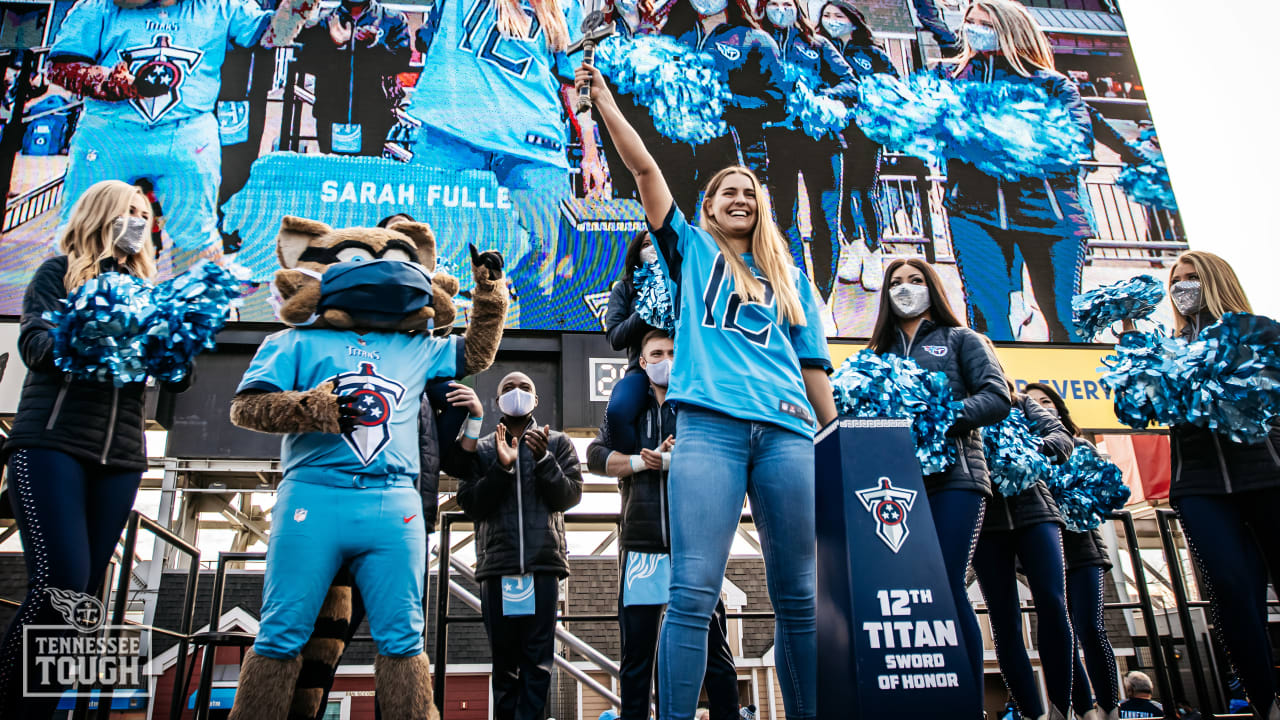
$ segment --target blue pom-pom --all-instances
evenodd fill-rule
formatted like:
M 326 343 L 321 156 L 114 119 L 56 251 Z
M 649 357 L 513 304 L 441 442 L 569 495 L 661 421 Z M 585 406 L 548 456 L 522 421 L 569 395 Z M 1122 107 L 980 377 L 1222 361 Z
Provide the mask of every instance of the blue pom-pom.
M 147 328 L 146 361 L 150 373 L 160 381 L 175 382 L 184 379 L 196 354 L 215 347 L 214 338 L 226 322 L 229 310 L 239 299 L 245 283 L 233 271 L 211 262 L 202 262 L 157 287 L 154 293 L 155 313 Z
M 675 330 L 675 314 L 668 279 L 657 261 L 650 263 L 644 263 L 633 272 L 633 281 L 636 291 L 635 311 L 647 324 L 673 335 Z
M 838 99 L 815 93 L 795 66 L 789 63 L 785 65 L 787 82 L 792 83 L 792 90 L 788 97 L 787 103 L 788 121 L 799 126 L 806 135 L 819 140 L 836 136 L 846 128 L 852 116 L 850 109 Z
M 1155 311 L 1157 305 L 1165 296 L 1164 284 L 1152 276 L 1144 274 L 1127 280 L 1104 286 L 1075 296 L 1072 300 L 1073 317 L 1076 330 L 1083 338 L 1094 339 L 1114 323 L 1121 320 L 1145 318 Z
M 610 82 L 614 91 L 632 96 L 637 106 L 647 108 L 658 132 L 675 141 L 698 145 L 724 135 L 729 130 L 722 117 L 726 103 L 732 96 L 724 79 L 710 55 L 692 49 L 665 35 L 639 35 L 627 40 L 614 37 L 596 47 L 595 64 Z
M 859 83 L 859 103 L 854 119 L 867 136 L 891 149 L 914 155 L 933 163 L 955 158 L 973 165 L 986 174 L 1008 180 L 1047 176 L 1074 171 L 1090 152 L 1085 132 L 1078 126 L 1066 105 L 1052 98 L 1040 87 L 1026 82 L 984 82 L 943 80 L 936 73 L 920 72 L 903 81 L 878 74 Z
M 1274 417 L 1280 416 L 1280 323 L 1265 317 L 1242 313 L 1226 313 L 1218 322 L 1202 331 L 1198 339 L 1190 343 L 1136 333 L 1125 333 L 1116 347 L 1117 355 L 1102 358 L 1109 371 L 1100 380 L 1112 391 L 1117 417 L 1132 428 L 1144 428 L 1150 423 L 1189 424 L 1212 430 L 1238 442 L 1257 443 L 1267 438 Z
M 63 303 L 63 309 L 45 313 L 45 319 L 52 323 L 51 332 L 55 365 L 62 371 L 78 379 L 113 383 L 119 386 L 143 381 L 147 378 L 143 334 L 155 309 L 151 297 L 153 286 L 129 274 L 112 272 L 92 278 L 73 291 Z
M 1130 495 L 1130 489 L 1124 484 L 1122 471 L 1114 464 L 1104 459 L 1091 446 L 1083 445 L 1076 448 L 1068 462 L 1050 477 L 1048 484 L 1068 529 L 1074 532 L 1086 532 L 1098 527 L 1107 513 L 1123 508 Z
M 1163 154 L 1159 149 L 1154 129 L 1148 128 L 1141 132 L 1138 145 L 1129 142 L 1129 147 L 1144 161 L 1139 164 L 1127 166 L 1121 170 L 1114 183 L 1133 201 L 1157 210 L 1177 211 L 1178 207 L 1172 188 L 1167 166 Z
M 996 425 L 983 428 L 984 448 L 993 486 L 1004 496 L 1015 496 L 1034 486 L 1038 480 L 1045 479 L 1053 472 L 1050 463 L 1041 450 L 1041 438 L 1032 432 L 1023 413 L 1014 407 L 1006 418 Z
M 916 455 L 924 475 L 939 473 L 951 466 L 956 460 L 954 445 L 945 436 L 963 405 L 953 400 L 950 385 L 944 373 L 926 371 L 911 359 L 891 354 L 880 355 L 865 349 L 849 357 L 830 378 L 838 414 L 856 417 L 881 417 L 910 419 L 916 442 Z

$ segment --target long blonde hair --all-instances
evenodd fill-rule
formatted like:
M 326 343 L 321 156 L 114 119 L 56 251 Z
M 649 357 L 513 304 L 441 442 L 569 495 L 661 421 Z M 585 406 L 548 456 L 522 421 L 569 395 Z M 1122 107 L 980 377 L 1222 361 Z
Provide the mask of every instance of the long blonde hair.
M 749 247 L 755 263 L 772 286 L 777 304 L 778 319 L 793 325 L 802 326 L 806 324 L 806 318 L 792 272 L 794 265 L 785 240 L 772 219 L 772 214 L 760 181 L 749 168 L 741 166 L 730 166 L 719 171 L 706 186 L 702 207 L 700 225 L 715 241 L 726 261 L 734 282 L 735 291 L 743 301 L 764 304 L 765 298 L 764 286 L 729 243 L 724 230 L 710 214 L 712 200 L 727 177 L 736 174 L 749 178 L 757 201 L 756 221 Z
M 1180 255 L 1170 270 L 1170 282 L 1178 266 L 1184 262 L 1191 265 L 1200 279 L 1203 299 L 1207 310 L 1217 319 L 1227 312 L 1253 313 L 1252 307 L 1234 270 L 1223 258 L 1212 253 L 1203 251 L 1189 251 Z M 1182 315 L 1174 305 L 1173 317 L 1176 330 L 1181 332 L 1188 323 L 1188 318 Z
M 542 30 L 545 34 L 547 49 L 553 53 L 565 51 L 569 45 L 569 29 L 559 0 L 529 0 Z M 521 6 L 520 0 L 497 0 L 497 27 L 503 36 L 524 40 L 530 36 L 531 22 Z
M 965 17 L 976 8 L 984 10 L 990 17 L 998 39 L 1000 52 L 1018 74 L 1029 78 L 1035 70 L 1056 70 L 1052 48 L 1046 36 L 1027 9 L 1021 4 L 1012 0 L 974 0 L 966 11 Z M 955 75 L 961 73 L 978 53 L 970 47 L 962 31 L 962 52 L 956 57 L 942 61 L 956 64 Z
M 68 223 L 60 239 L 60 250 L 68 256 L 68 267 L 63 284 L 69 293 L 88 280 L 99 275 L 99 262 L 114 255 L 114 248 L 111 239 L 111 224 L 118 217 L 129 216 L 131 201 L 138 196 L 150 207 L 149 202 L 139 188 L 117 180 L 105 180 L 90 186 L 76 202 L 71 211 Z M 119 265 L 135 276 L 149 280 L 155 279 L 156 269 L 150 242 Z

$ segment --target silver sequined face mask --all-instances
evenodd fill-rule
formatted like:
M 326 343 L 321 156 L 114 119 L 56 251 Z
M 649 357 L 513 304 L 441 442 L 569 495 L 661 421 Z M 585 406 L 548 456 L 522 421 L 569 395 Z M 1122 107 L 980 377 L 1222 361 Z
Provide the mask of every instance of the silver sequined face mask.
M 1189 280 L 1176 283 L 1171 286 L 1169 293 L 1171 299 L 1178 312 L 1184 316 L 1192 317 L 1205 307 L 1201 282 L 1197 280 Z
M 903 284 L 893 288 L 889 291 L 890 295 L 891 306 L 895 314 L 906 319 L 917 317 L 928 309 L 931 304 L 928 287 L 924 285 Z
M 129 256 L 134 255 L 140 251 L 146 242 L 146 234 L 150 224 L 146 218 L 121 216 L 114 219 L 111 228 L 112 243 L 114 248 Z

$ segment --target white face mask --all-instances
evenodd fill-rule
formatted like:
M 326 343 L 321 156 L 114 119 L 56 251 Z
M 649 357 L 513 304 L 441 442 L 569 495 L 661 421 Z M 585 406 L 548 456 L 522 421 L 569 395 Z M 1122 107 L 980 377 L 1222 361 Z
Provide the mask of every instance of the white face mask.
M 536 402 L 534 394 L 518 388 L 514 388 L 498 397 L 498 407 L 507 417 L 518 418 L 530 415 L 534 409 Z
M 995 29 L 973 23 L 964 23 L 963 30 L 966 42 L 971 49 L 978 53 L 994 52 L 999 49 L 999 40 Z
M 708 17 L 724 11 L 727 6 L 727 0 L 689 0 L 700 17 Z
M 670 359 L 665 359 L 660 362 L 647 364 L 644 369 L 651 382 L 660 387 L 667 387 L 669 383 L 670 374 L 672 362 Z
M 285 322 L 280 315 L 280 311 L 286 300 L 281 294 L 274 280 L 268 283 L 270 295 L 268 301 L 272 308 L 278 320 Z M 319 281 L 322 280 L 322 274 L 309 268 L 295 267 L 293 270 L 300 272 Z M 319 317 L 314 311 L 307 320 L 299 323 L 291 323 L 295 327 L 304 327 L 313 324 Z
M 771 6 L 766 8 L 766 14 L 772 24 L 780 28 L 787 28 L 791 27 L 796 23 L 797 13 L 796 9 L 792 7 L 777 7 Z
M 146 234 L 149 224 L 147 219 L 140 217 L 129 217 L 121 216 L 114 219 L 111 230 L 113 247 L 127 255 L 132 256 L 141 250 L 146 240 Z
M 658 255 L 656 249 L 651 246 L 648 246 L 641 249 L 639 255 L 641 261 L 647 264 L 651 264 L 658 261 Z
M 922 285 L 903 284 L 889 290 L 892 310 L 900 317 L 907 319 L 916 317 L 928 310 L 931 304 L 928 286 Z
M 841 38 L 848 36 L 853 30 L 853 24 L 847 20 L 843 19 L 830 19 L 824 18 L 821 22 L 823 27 L 832 37 Z
M 1201 281 L 1189 280 L 1173 284 L 1170 289 L 1170 297 L 1178 312 L 1184 316 L 1192 317 L 1205 307 Z

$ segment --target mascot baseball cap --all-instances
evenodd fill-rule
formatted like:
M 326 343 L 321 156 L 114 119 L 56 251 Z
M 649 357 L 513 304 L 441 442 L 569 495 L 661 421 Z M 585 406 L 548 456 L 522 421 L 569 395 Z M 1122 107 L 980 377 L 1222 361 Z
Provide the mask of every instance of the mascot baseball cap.
M 347 312 L 359 323 L 372 326 L 393 324 L 430 304 L 432 300 L 431 274 L 420 264 L 398 260 L 379 259 L 375 260 L 336 263 L 327 268 L 321 279 L 321 294 L 318 311 L 321 315 L 327 309 L 339 309 Z

